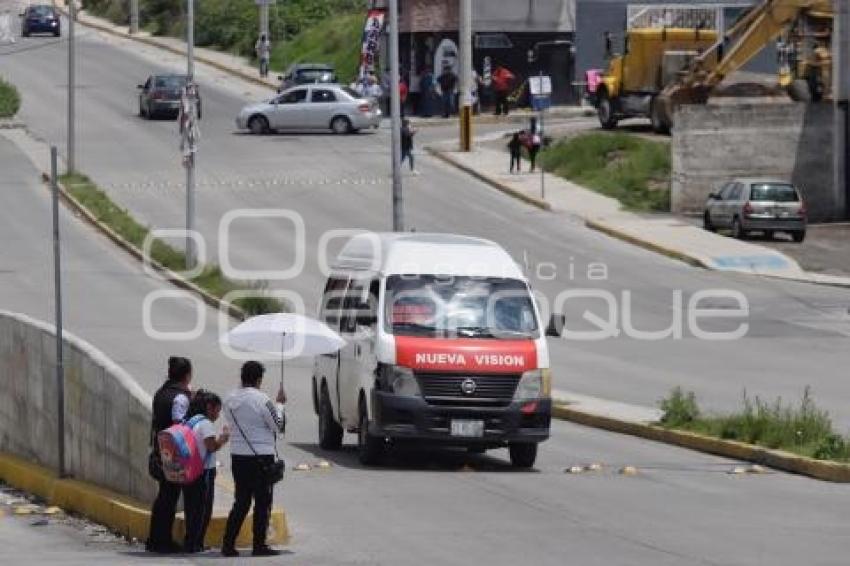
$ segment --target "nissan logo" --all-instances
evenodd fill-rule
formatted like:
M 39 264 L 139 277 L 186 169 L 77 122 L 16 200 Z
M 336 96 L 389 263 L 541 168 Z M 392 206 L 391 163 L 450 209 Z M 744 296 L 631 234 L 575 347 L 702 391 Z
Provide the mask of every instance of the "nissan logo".
M 470 378 L 466 378 L 461 382 L 460 387 L 461 391 L 466 395 L 472 395 L 475 393 L 477 386 L 475 381 Z

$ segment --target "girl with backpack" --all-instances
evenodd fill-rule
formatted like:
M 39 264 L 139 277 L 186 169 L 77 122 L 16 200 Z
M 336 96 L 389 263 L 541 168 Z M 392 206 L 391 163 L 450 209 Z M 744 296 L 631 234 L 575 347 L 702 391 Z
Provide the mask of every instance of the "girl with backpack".
M 187 423 L 191 423 L 191 427 L 204 468 L 203 472 L 197 480 L 187 486 L 184 493 L 186 521 L 186 531 L 184 545 L 185 552 L 190 553 L 202 552 L 204 548 L 203 543 L 211 517 L 214 499 L 214 486 L 216 475 L 216 462 L 215 453 L 227 443 L 230 435 L 227 425 L 224 426 L 220 435 L 216 436 L 214 422 L 218 419 L 222 406 L 222 401 L 217 394 L 201 389 L 196 392 L 190 404 Z

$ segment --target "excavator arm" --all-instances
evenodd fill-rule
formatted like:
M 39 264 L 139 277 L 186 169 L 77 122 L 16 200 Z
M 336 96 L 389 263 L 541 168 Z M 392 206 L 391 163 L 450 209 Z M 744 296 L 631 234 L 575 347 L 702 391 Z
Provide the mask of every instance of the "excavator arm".
M 718 57 L 716 66 L 710 69 L 702 84 L 707 87 L 713 87 L 720 83 L 725 77 L 741 68 L 761 51 L 765 46 L 779 38 L 783 31 L 803 14 L 811 12 L 823 15 L 832 13 L 832 0 L 766 0 L 748 12 L 726 33 L 724 38 L 731 45 L 722 56 Z M 719 44 L 714 48 L 722 51 L 723 46 Z M 705 60 L 706 53 L 699 58 Z
M 666 125 L 672 124 L 673 108 L 681 104 L 694 103 L 705 103 L 711 90 L 727 76 L 743 67 L 766 46 L 777 39 L 791 25 L 799 18 L 806 15 L 822 18 L 831 16 L 833 12 L 832 0 L 763 0 L 760 4 L 752 8 L 711 47 L 694 59 L 690 66 L 679 79 L 668 85 L 659 96 L 659 107 Z

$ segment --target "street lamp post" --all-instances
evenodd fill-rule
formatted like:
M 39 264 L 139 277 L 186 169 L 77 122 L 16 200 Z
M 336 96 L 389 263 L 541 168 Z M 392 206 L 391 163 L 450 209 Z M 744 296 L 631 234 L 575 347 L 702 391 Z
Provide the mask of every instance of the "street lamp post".
M 190 114 L 188 118 L 182 125 L 190 130 L 184 133 L 184 139 L 189 145 L 185 163 L 186 171 L 186 233 L 185 256 L 186 269 L 190 270 L 194 268 L 196 263 L 196 256 L 193 236 L 195 211 L 195 140 L 193 134 L 196 101 L 194 97 L 195 91 L 193 87 L 194 81 L 194 0 L 187 0 L 187 79 L 185 92 L 187 97 Z
M 466 152 L 470 151 L 472 146 L 472 10 L 472 0 L 460 0 L 460 23 L 459 27 L 460 59 L 460 100 L 461 106 L 459 114 L 460 124 L 460 150 Z
M 401 130 L 399 81 L 400 83 L 399 54 L 398 8 L 398 0 L 389 0 L 389 25 L 390 31 L 389 38 L 390 76 L 391 137 L 392 185 L 393 231 L 404 232 L 403 199 L 400 167 L 401 159 L 401 149 L 400 144 Z
M 76 82 L 75 77 L 75 40 L 76 0 L 70 0 L 68 3 L 69 24 L 68 25 L 68 91 L 67 100 L 68 104 L 67 113 L 67 143 L 66 172 L 70 174 L 75 171 L 75 87 Z
M 57 444 L 58 474 L 60 478 L 66 477 L 67 473 L 65 465 L 65 404 L 64 381 L 63 342 L 63 321 L 60 246 L 59 217 L 59 195 L 57 175 L 57 149 L 54 145 L 50 147 L 53 237 L 54 267 L 55 326 L 56 352 L 57 416 Z

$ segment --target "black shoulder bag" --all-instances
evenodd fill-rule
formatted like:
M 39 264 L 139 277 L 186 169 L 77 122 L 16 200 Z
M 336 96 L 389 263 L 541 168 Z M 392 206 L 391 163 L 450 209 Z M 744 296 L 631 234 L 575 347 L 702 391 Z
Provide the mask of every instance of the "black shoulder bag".
M 275 459 L 271 462 L 263 461 L 260 470 L 260 474 L 264 482 L 272 485 L 278 483 L 283 479 L 285 471 L 285 461 L 279 458 L 277 447 L 277 433 L 273 431 L 274 437 Z M 256 451 L 252 444 L 241 428 L 232 410 L 228 408 L 234 423 L 245 441 L 255 456 L 260 456 Z

